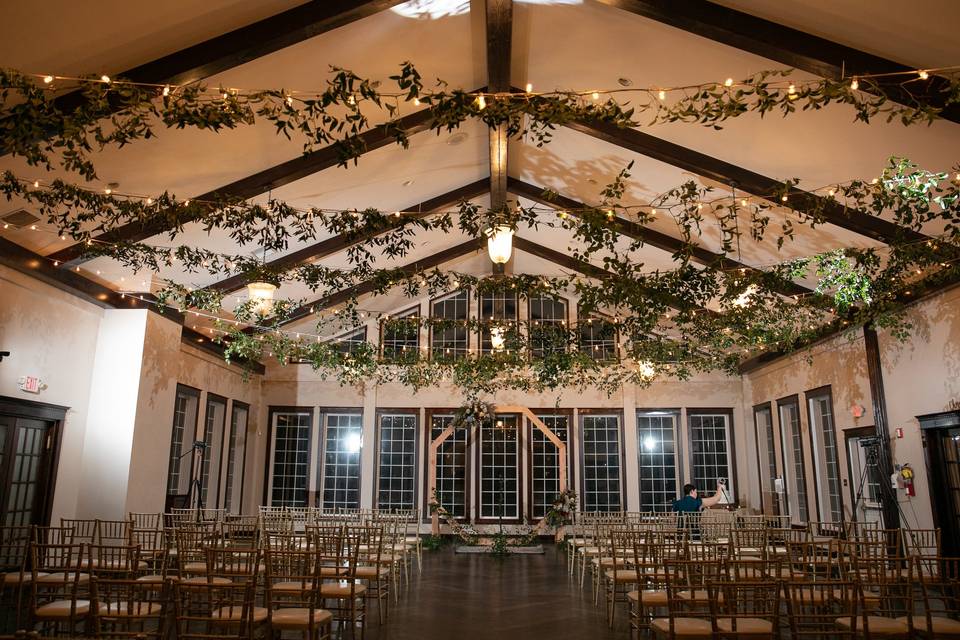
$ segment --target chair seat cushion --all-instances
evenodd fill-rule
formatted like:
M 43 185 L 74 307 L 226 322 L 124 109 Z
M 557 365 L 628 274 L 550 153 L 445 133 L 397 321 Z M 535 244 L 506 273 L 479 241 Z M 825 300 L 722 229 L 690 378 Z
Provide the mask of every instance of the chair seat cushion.
M 206 583 L 222 585 L 230 584 L 233 582 L 229 579 L 224 577 L 216 577 L 198 576 L 182 580 L 183 584 L 206 584 Z
M 638 602 L 644 606 L 651 607 L 666 607 L 668 604 L 668 596 L 666 591 L 658 590 L 645 590 L 643 591 L 632 591 L 628 592 L 627 596 L 631 601 Z
M 176 576 L 164 576 L 160 574 L 151 574 L 143 576 L 137 578 L 138 583 L 139 582 L 155 583 L 160 584 L 166 580 L 176 581 L 180 579 Z
M 748 634 L 769 635 L 773 633 L 774 627 L 771 621 L 760 618 L 746 617 L 733 619 L 731 618 L 718 618 L 717 625 L 720 631 L 726 633 L 731 633 L 735 630 L 737 634 Z
M 227 606 L 218 609 L 212 612 L 211 617 L 218 620 L 233 621 L 239 621 L 245 611 L 242 606 L 225 607 Z M 259 623 L 265 621 L 268 617 L 268 609 L 261 607 L 252 607 L 252 618 L 254 623 Z
M 50 619 L 68 618 L 71 614 L 72 602 L 69 600 L 58 600 L 40 606 L 36 608 L 34 613 L 37 618 Z M 76 600 L 75 612 L 74 616 L 86 616 L 89 612 L 91 603 L 87 600 Z
M 682 600 L 701 602 L 709 601 L 711 593 L 704 589 L 691 590 L 681 591 L 677 593 L 677 597 Z M 717 593 L 716 598 L 717 602 L 723 602 L 724 598 L 722 593 Z
M 339 598 L 350 597 L 351 589 L 351 584 L 333 583 L 325 583 L 321 585 L 320 592 L 323 597 Z M 356 584 L 352 586 L 354 595 L 358 597 L 363 595 L 367 588 L 361 584 Z
M 133 601 L 131 602 L 111 602 L 99 604 L 97 610 L 98 616 L 117 617 L 126 617 L 155 616 L 161 613 L 163 609 L 162 604 L 158 602 L 151 602 Z
M 20 584 L 28 584 L 32 579 L 32 575 L 29 571 L 22 574 L 18 571 L 13 571 L 1 574 L 0 575 L 0 583 L 4 586 L 12 586 Z M 42 572 L 38 572 L 38 578 L 44 577 L 48 574 Z
M 186 573 L 196 574 L 197 573 L 207 573 L 207 566 L 205 562 L 186 562 L 181 568 L 182 571 Z
M 37 580 L 38 584 L 53 583 L 63 583 L 72 582 L 74 577 L 74 572 L 53 572 L 55 573 L 39 574 Z M 90 578 L 89 574 L 81 572 L 77 578 L 78 583 L 85 584 L 89 582 Z
M 390 573 L 389 568 L 384 567 L 362 566 L 357 566 L 355 574 L 358 578 L 368 579 L 389 577 Z
M 282 608 L 273 611 L 271 615 L 271 623 L 274 628 L 307 628 L 312 625 L 319 625 L 328 624 L 332 619 L 332 612 L 322 609 L 314 609 L 311 617 L 311 610 L 308 608 Z
M 896 619 L 879 616 L 866 616 L 866 623 L 869 628 L 870 635 L 899 636 L 906 637 L 910 631 L 907 622 Z M 852 629 L 852 621 L 850 617 L 839 617 L 835 622 L 837 626 L 843 629 Z M 862 618 L 857 619 L 858 632 L 863 632 L 864 623 Z
M 930 620 L 933 634 L 938 635 L 956 635 L 960 636 L 960 620 L 942 617 L 931 616 Z M 925 633 L 929 633 L 927 616 L 914 616 L 912 622 L 915 630 Z M 905 616 L 895 619 L 904 624 L 909 624 L 909 617 Z
M 270 590 L 289 593 L 301 593 L 312 589 L 314 585 L 313 579 L 305 579 L 301 580 L 285 580 L 275 582 L 269 585 Z
M 638 582 L 637 577 L 637 571 L 632 569 L 622 569 L 614 571 L 609 569 L 605 571 L 605 577 L 610 580 L 620 583 L 634 583 Z
M 699 638 L 712 638 L 712 626 L 709 620 L 697 618 L 680 617 L 674 619 L 673 629 L 676 637 Z M 660 634 L 670 634 L 670 618 L 657 618 L 651 622 L 651 628 Z

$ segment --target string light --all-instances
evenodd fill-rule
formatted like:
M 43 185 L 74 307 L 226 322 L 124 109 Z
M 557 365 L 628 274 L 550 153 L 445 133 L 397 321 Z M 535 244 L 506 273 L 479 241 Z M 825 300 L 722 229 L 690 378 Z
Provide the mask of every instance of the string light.
M 850 89 L 854 91 L 858 90 L 859 86 L 859 82 L 857 78 L 855 76 L 851 81 L 850 85 Z
M 666 92 L 662 89 L 658 91 L 658 97 L 661 101 L 666 99 Z
M 919 70 L 918 73 L 920 79 L 923 80 L 928 80 L 929 78 L 929 74 L 927 70 Z
M 728 87 L 732 86 L 734 82 L 732 78 L 728 77 L 724 82 L 724 86 Z
M 600 95 L 599 92 L 595 91 L 591 94 L 593 100 L 599 100 Z
M 169 85 L 165 85 L 162 90 L 162 95 L 163 97 L 167 97 L 171 94 L 170 93 L 171 90 Z
M 533 84 L 528 82 L 526 85 L 525 90 L 526 88 L 526 93 L 531 93 L 533 89 Z
M 103 83 L 108 84 L 112 83 L 111 82 L 111 78 L 107 75 L 102 75 L 100 79 Z
M 50 75 L 46 75 L 45 77 L 44 75 L 43 81 L 45 84 L 49 84 L 53 82 L 54 80 L 54 76 Z
M 479 110 L 481 111 L 485 109 L 486 105 L 486 101 L 484 96 L 480 94 L 477 98 L 477 105 Z

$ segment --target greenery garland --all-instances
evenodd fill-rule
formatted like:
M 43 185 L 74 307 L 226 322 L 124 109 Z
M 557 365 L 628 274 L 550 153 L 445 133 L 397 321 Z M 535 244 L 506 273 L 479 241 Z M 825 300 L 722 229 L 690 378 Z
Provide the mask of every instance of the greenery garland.
M 158 136 L 159 127 L 220 131 L 264 121 L 271 124 L 278 135 L 301 140 L 305 154 L 324 144 L 334 146 L 343 165 L 358 158 L 366 150 L 361 134 L 378 126 L 404 148 L 410 143 L 399 117 L 402 105 L 423 105 L 429 112 L 429 129 L 436 132 L 456 129 L 469 119 L 478 119 L 491 127 L 504 126 L 509 136 L 530 136 L 538 145 L 549 141 L 553 128 L 578 120 L 592 120 L 628 127 L 639 126 L 637 116 L 647 115 L 647 123 L 688 122 L 719 128 L 724 121 L 748 113 L 788 115 L 798 110 L 818 110 L 833 103 L 851 106 L 856 120 L 867 122 L 880 116 L 907 125 L 932 122 L 942 110 L 919 97 L 910 105 L 895 104 L 885 93 L 883 87 L 868 76 L 846 80 L 790 81 L 793 69 L 762 71 L 734 83 L 733 79 L 672 90 L 669 101 L 662 92 L 639 91 L 636 102 L 621 105 L 606 91 L 603 100 L 598 92 L 505 93 L 495 94 L 449 90 L 441 80 L 437 91 L 427 91 L 414 65 L 405 61 L 389 80 L 397 87 L 394 93 L 381 92 L 378 83 L 333 66 L 324 91 L 313 95 L 274 89 L 245 92 L 225 86 L 214 91 L 201 83 L 173 87 L 140 85 L 105 76 L 74 79 L 72 84 L 84 97 L 75 108 L 64 110 L 56 103 L 54 89 L 62 88 L 63 82 L 46 83 L 14 69 L 0 69 L 0 100 L 5 106 L 0 123 L 0 147 L 27 160 L 29 164 L 52 169 L 55 162 L 91 181 L 96 175 L 90 152 Z M 944 77 L 942 95 L 944 107 L 960 101 L 960 80 L 951 72 Z M 387 123 L 372 126 L 366 107 L 388 115 Z

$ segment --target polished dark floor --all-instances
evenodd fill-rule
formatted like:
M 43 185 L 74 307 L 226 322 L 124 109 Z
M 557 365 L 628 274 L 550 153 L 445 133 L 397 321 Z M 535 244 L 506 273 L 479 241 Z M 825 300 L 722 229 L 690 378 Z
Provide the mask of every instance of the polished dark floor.
M 412 578 L 410 587 L 397 604 L 391 603 L 389 618 L 382 627 L 377 623 L 375 609 L 371 611 L 368 637 L 377 640 L 449 640 L 512 640 L 518 638 L 542 638 L 552 640 L 583 639 L 605 640 L 615 638 L 627 640 L 626 615 L 620 616 L 617 631 L 608 629 L 602 607 L 594 607 L 588 589 L 582 591 L 567 575 L 564 552 L 549 545 L 544 555 L 516 556 L 500 559 L 474 554 L 454 554 L 451 548 L 430 552 L 424 551 L 422 576 Z

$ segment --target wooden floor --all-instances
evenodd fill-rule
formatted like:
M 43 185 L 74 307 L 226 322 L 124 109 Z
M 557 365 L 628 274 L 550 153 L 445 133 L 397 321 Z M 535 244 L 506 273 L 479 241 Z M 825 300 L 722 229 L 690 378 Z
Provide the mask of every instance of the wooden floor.
M 432 552 L 424 551 L 423 575 L 414 579 L 412 587 L 391 610 L 389 618 L 381 628 L 377 623 L 375 608 L 371 611 L 368 637 L 377 640 L 446 640 L 455 637 L 461 640 L 512 640 L 535 638 L 554 640 L 582 639 L 603 640 L 615 638 L 627 640 L 626 615 L 620 616 L 617 632 L 608 629 L 602 607 L 596 608 L 589 597 L 567 575 L 564 553 L 549 545 L 545 555 L 516 556 L 501 559 L 472 554 L 454 554 L 450 548 Z

